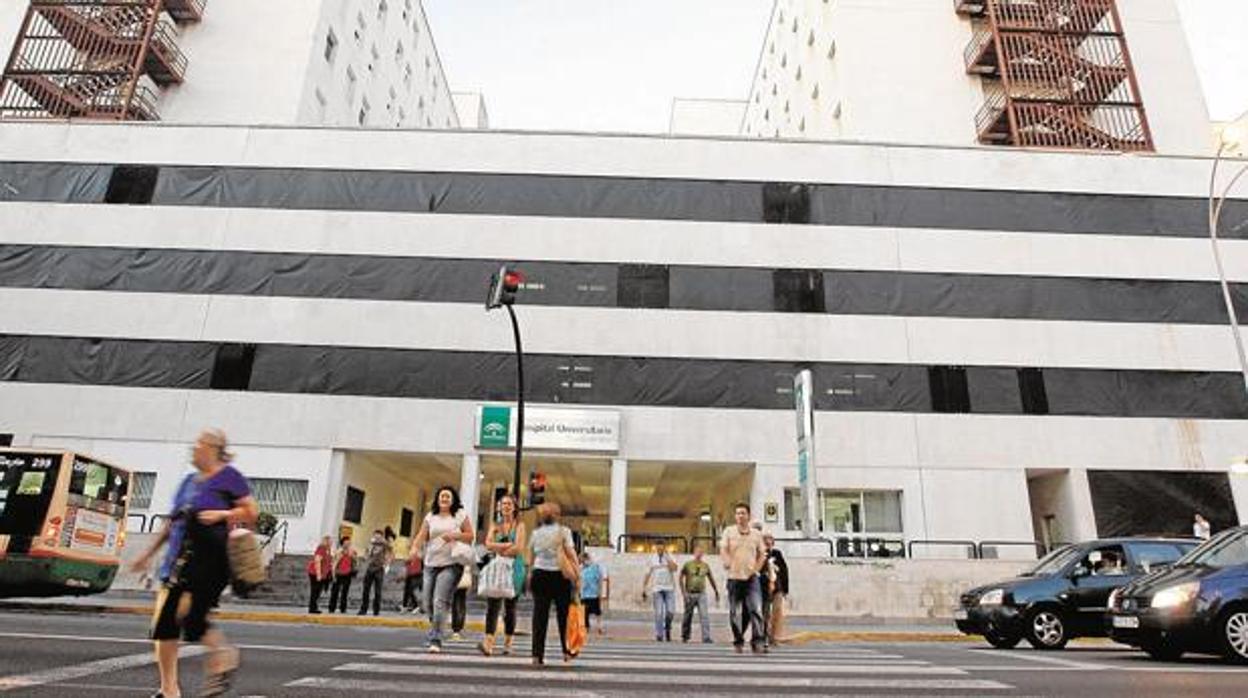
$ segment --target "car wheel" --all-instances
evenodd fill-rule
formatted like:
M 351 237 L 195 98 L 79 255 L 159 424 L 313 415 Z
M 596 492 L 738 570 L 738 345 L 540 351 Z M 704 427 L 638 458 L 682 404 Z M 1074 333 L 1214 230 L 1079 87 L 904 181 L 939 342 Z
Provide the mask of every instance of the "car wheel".
M 1176 661 L 1180 659 L 1184 653 L 1183 649 L 1175 644 L 1169 643 L 1163 640 L 1158 640 L 1142 644 L 1141 648 L 1151 659 L 1159 661 Z
M 1248 607 L 1239 607 L 1231 610 L 1224 615 L 1220 626 L 1223 651 L 1227 658 L 1237 663 L 1248 663 Z
M 985 640 L 993 647 L 999 649 L 1010 649 L 1016 646 L 1021 640 L 1021 636 L 1002 633 L 989 629 L 984 634 Z
M 1064 619 L 1058 610 L 1047 607 L 1043 607 L 1031 611 L 1026 617 L 1026 639 L 1035 649 L 1050 650 L 1062 649 L 1067 643 L 1069 639 Z

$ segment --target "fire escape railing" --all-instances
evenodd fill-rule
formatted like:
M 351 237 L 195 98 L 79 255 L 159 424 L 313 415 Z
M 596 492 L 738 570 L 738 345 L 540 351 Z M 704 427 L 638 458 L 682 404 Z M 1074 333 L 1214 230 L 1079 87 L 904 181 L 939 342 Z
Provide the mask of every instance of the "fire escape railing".
M 964 52 L 967 72 L 985 78 L 985 102 L 974 117 L 979 140 L 983 143 L 1019 146 L 1120 150 L 1152 150 L 1153 144 L 1115 0 L 954 0 L 956 12 L 977 22 Z
M 75 118 L 123 120 L 158 120 L 158 88 L 183 82 L 189 62 L 179 46 L 178 31 L 173 22 L 192 22 L 201 20 L 206 0 L 31 0 L 15 43 L 0 78 L 0 119 Z

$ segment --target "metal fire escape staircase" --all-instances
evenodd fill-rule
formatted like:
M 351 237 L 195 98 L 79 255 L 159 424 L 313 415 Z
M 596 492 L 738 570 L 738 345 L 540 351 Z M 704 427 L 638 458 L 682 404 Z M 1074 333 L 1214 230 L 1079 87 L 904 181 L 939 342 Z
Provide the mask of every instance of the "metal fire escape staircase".
M 979 142 L 1002 145 L 1128 151 L 1153 150 L 1152 140 L 1114 0 L 955 0 L 955 10 L 978 23 L 964 54 L 968 73 L 985 78 L 985 101 L 975 118 Z
M 0 83 L 0 119 L 43 118 L 75 118 L 129 120 L 158 120 L 156 92 L 145 83 L 161 87 L 182 83 L 188 64 L 177 44 L 177 30 L 171 21 L 194 22 L 201 20 L 206 0 L 32 0 Z

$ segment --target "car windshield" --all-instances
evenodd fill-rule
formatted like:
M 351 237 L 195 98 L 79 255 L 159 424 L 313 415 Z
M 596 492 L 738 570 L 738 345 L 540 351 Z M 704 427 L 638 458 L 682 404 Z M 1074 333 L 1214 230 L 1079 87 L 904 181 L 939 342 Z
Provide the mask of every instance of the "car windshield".
M 1201 566 L 1219 569 L 1236 565 L 1248 564 L 1248 528 L 1237 528 L 1223 532 L 1190 552 L 1178 561 L 1175 566 Z
M 1022 576 L 1044 576 L 1058 573 L 1071 562 L 1082 554 L 1080 549 L 1072 546 L 1068 546 L 1057 550 L 1042 558 L 1035 568 L 1027 572 Z

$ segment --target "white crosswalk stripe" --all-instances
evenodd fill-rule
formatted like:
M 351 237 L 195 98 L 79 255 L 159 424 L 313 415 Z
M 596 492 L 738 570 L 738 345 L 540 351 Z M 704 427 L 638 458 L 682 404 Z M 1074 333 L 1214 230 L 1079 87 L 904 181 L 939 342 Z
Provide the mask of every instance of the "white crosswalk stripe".
M 863 695 L 911 692 L 930 698 L 942 695 L 999 695 L 1015 687 L 1000 681 L 978 678 L 955 666 L 938 666 L 893 652 L 879 652 L 866 647 L 816 646 L 777 649 L 767 656 L 737 655 L 723 645 L 662 646 L 645 643 L 600 643 L 589 646 L 580 658 L 567 665 L 560 661 L 558 645 L 548 648 L 548 667 L 532 668 L 526 645 L 512 656 L 482 657 L 470 644 L 454 643 L 439 655 L 425 654 L 422 647 L 375 653 L 367 658 L 334 666 L 329 676 L 306 676 L 285 685 L 312 695 L 367 692 L 377 694 L 441 693 L 532 696 L 539 695 L 574 698 L 639 694 L 744 696 L 775 691 L 786 695 Z

